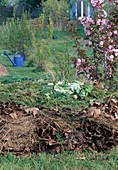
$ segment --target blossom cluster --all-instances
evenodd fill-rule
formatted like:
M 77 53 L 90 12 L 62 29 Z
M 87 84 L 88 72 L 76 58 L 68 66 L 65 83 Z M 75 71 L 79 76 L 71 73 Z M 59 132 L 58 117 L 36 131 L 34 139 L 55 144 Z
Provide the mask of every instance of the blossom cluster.
M 101 6 L 104 7 L 104 0 L 91 0 L 91 3 L 94 8 L 100 8 Z
M 117 12 L 118 4 L 118 0 L 108 0 L 108 4 L 113 3 L 111 4 L 115 5 L 114 9 L 107 14 L 107 13 L 104 9 L 105 4 L 104 0 L 91 0 L 91 3 L 94 9 L 94 18 L 83 18 L 81 21 L 84 27 L 85 35 L 86 33 L 86 38 L 81 41 L 85 44 L 83 45 L 88 47 L 88 46 L 93 48 L 94 56 L 93 60 L 92 58 L 92 63 L 94 63 L 94 65 L 91 65 L 90 62 L 85 61 L 85 59 L 78 59 L 76 64 L 78 68 L 78 74 L 85 73 L 86 73 L 86 77 L 89 78 L 92 76 L 95 78 L 94 76 L 98 75 L 92 73 L 96 71 L 96 73 L 97 73 L 99 69 L 99 65 L 101 64 L 104 70 L 105 74 L 106 75 L 102 78 L 105 79 L 112 79 L 114 75 L 115 71 L 115 69 L 118 57 L 118 49 L 117 45 L 118 41 L 117 20 L 118 14 L 117 16 L 118 10 Z

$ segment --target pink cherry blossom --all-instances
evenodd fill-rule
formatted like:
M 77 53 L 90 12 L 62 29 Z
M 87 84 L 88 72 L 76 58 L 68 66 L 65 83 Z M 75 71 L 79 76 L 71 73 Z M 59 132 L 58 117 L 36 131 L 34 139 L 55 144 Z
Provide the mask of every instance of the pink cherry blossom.
M 96 24 L 99 25 L 101 24 L 102 20 L 100 19 L 98 19 Z
M 100 26 L 99 31 L 102 31 L 103 29 L 103 27 L 101 27 Z
M 108 32 L 107 34 L 109 37 L 112 36 L 112 32 Z
M 112 27 L 112 25 L 110 24 L 108 25 L 107 26 L 108 29 Z
M 79 68 L 79 73 L 83 73 L 84 72 L 83 68 Z
M 90 35 L 91 34 L 90 30 L 89 30 L 85 28 L 84 29 L 86 35 Z
M 89 46 L 92 46 L 92 42 L 90 40 L 89 42 Z
M 102 47 L 103 47 L 104 42 L 102 41 L 100 41 L 99 46 Z
M 118 53 L 115 53 L 115 56 L 118 56 Z
M 89 65 L 88 67 L 85 67 L 84 70 L 88 73 L 90 69 Z
M 103 2 L 104 4 L 104 0 L 91 0 L 91 3 L 94 8 L 99 8 L 100 6 L 101 4 L 103 8 L 104 5 Z
M 81 66 L 82 63 L 80 58 L 78 58 L 77 61 L 76 65 L 79 66 Z
M 114 30 L 113 33 L 116 34 L 117 34 L 117 30 Z
M 85 44 L 86 44 L 86 40 L 82 38 L 82 43 Z
M 86 74 L 86 76 L 89 80 L 90 77 L 90 74 Z
M 111 55 L 110 58 L 112 61 L 114 57 L 114 55 Z
M 84 63 L 85 61 L 85 59 L 81 59 L 81 62 Z
M 74 68 L 75 66 L 75 64 L 72 64 L 71 67 Z
M 101 21 L 102 25 L 106 25 L 107 21 L 106 19 L 102 19 Z
M 112 45 L 108 45 L 110 46 L 108 47 L 110 50 L 114 48 L 113 47 Z
M 109 0 L 108 0 L 108 4 L 111 5 L 112 5 L 112 2 Z
M 118 56 L 118 49 L 113 49 L 114 53 L 115 51 L 115 56 Z

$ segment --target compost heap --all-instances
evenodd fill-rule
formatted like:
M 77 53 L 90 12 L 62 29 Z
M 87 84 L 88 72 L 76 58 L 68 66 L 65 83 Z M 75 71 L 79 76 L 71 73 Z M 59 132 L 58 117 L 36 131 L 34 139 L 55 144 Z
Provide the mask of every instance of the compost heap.
M 93 103 L 90 107 L 77 112 L 78 111 L 74 112 L 67 108 L 60 109 L 58 108 L 51 110 L 40 106 L 36 107 L 23 107 L 22 105 L 14 103 L 0 103 L 0 153 L 11 153 L 17 155 L 21 155 L 24 153 L 29 154 L 33 152 L 38 153 L 44 151 L 47 153 L 53 152 L 56 153 L 61 153 L 62 150 L 69 151 L 77 150 L 78 151 L 82 151 L 85 149 L 100 151 L 106 150 L 118 145 L 118 99 L 112 99 L 108 98 L 105 103 L 99 104 L 101 103 Z
M 8 72 L 6 68 L 1 64 L 0 65 L 0 76 L 7 76 L 8 74 Z

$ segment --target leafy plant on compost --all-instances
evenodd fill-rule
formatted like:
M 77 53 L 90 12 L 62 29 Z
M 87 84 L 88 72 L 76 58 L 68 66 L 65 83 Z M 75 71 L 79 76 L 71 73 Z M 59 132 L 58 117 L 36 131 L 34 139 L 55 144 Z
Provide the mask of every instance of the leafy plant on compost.
M 86 104 L 90 102 L 90 100 L 93 101 L 97 99 L 101 98 L 101 100 L 105 98 L 106 94 L 105 94 L 104 90 L 99 89 L 95 87 L 92 85 L 76 81 L 72 83 L 63 82 L 51 83 L 45 81 L 41 82 L 38 80 L 33 81 L 29 80 L 25 80 L 20 82 L 8 84 L 0 84 L 0 100 L 6 101 L 16 102 L 20 103 L 24 105 L 30 105 L 34 106 L 39 104 L 37 103 L 39 103 L 45 106 L 47 105 L 52 107 L 51 104 L 56 107 L 56 103 L 60 103 L 62 102 L 67 103 L 67 102 L 71 103 L 72 99 L 74 103 L 73 95 L 77 94 L 78 98 L 79 99 L 75 100 L 75 105 L 80 102 L 80 106 L 82 103 L 78 100 L 83 100 L 83 106 L 85 102 Z

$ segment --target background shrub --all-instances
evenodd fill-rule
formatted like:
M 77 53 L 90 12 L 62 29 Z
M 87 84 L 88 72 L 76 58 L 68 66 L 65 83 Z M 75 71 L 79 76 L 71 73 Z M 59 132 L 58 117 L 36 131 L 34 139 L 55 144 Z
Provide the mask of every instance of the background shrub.
M 49 17 L 49 21 L 50 21 L 46 28 L 45 27 L 44 21 L 45 19 L 43 13 L 38 19 L 38 27 L 35 33 L 33 33 L 34 37 L 33 35 L 33 49 L 31 59 L 34 63 L 39 71 L 44 71 L 46 68 L 46 63 L 50 55 L 50 53 L 49 44 L 52 38 L 53 32 L 53 23 L 51 19 Z
M 21 19 L 18 19 L 12 18 L 7 21 L 6 24 L 2 25 L 0 28 L 0 46 L 4 49 L 9 50 L 13 52 L 20 51 L 18 50 L 25 51 L 27 54 L 28 52 L 28 51 L 32 46 L 32 37 L 33 37 L 32 33 L 32 29 L 33 29 L 31 24 L 30 21 L 29 15 L 26 13 L 24 13 Z
M 49 17 L 51 18 L 56 27 L 60 28 L 61 26 L 62 28 L 63 18 L 68 16 L 69 14 L 69 5 L 67 1 L 63 0 L 57 1 L 59 0 L 46 0 L 48 1 L 43 1 L 42 4 L 43 12 L 45 16 L 46 21 L 49 22 Z

